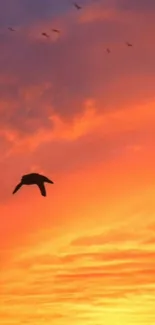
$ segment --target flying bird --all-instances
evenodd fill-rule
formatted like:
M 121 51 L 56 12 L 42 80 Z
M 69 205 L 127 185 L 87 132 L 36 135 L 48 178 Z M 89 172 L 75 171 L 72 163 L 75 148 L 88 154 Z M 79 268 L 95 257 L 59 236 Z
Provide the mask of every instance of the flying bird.
M 9 30 L 13 32 L 14 31 L 16 30 L 11 27 L 8 27 Z
M 128 42 L 126 42 L 126 44 L 128 47 L 132 47 L 132 44 Z
M 49 35 L 47 33 L 43 32 L 42 35 L 43 36 L 47 38 L 49 38 Z
M 76 3 L 73 3 L 75 7 L 79 10 L 80 9 L 81 9 L 83 8 Z
M 106 49 L 106 50 L 109 55 L 111 52 L 109 48 Z
M 60 33 L 60 30 L 56 29 L 52 29 L 52 31 L 56 33 Z
M 37 185 L 39 188 L 42 196 L 46 197 L 46 190 L 44 185 L 44 181 L 45 182 L 53 184 L 55 183 L 46 177 L 37 173 L 31 173 L 22 176 L 21 181 L 15 188 L 12 194 L 14 194 L 20 189 L 22 185 Z

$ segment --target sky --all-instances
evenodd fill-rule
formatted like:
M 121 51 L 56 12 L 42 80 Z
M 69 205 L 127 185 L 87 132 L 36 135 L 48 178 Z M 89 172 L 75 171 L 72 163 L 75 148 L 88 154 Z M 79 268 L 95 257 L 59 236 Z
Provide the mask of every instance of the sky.
M 77 11 L 70 0 L 61 0 L 0 0 L 0 180 L 1 184 L 0 195 L 0 321 L 4 325 L 154 325 L 155 313 L 155 199 L 155 44 L 154 40 L 155 26 L 155 0 L 78 0 L 83 9 Z M 37 186 L 23 186 L 20 191 L 12 195 L 13 190 L 25 173 L 37 172 L 45 175 L 54 181 L 53 185 L 47 183 L 47 197 L 42 197 Z M 61 29 L 60 35 L 54 34 L 52 28 Z M 42 37 L 41 32 L 49 34 L 50 38 Z M 133 43 L 132 47 L 127 47 L 126 42 Z M 8 31 L 8 27 L 14 28 L 15 32 Z M 112 51 L 109 55 L 106 51 L 107 47 Z

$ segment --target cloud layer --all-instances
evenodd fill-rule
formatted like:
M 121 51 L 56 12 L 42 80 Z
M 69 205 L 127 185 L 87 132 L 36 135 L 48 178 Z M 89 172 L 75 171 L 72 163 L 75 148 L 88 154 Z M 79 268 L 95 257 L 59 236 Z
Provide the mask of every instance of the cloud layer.
M 4 325 L 25 324 L 50 325 L 52 320 L 56 325 L 68 324 L 83 325 L 113 325 L 133 325 L 154 324 L 154 276 L 155 272 L 154 257 L 154 176 L 155 155 L 154 150 L 155 134 L 154 63 L 155 47 L 152 41 L 154 33 L 154 5 L 152 1 L 121 1 L 81 2 L 83 9 L 78 11 L 66 1 L 38 1 L 37 5 L 25 0 L 16 2 L 2 1 L 0 41 L 1 46 L 0 65 L 0 160 L 1 167 L 0 216 L 0 265 L 1 269 L 0 284 L 0 319 Z M 35 186 L 22 188 L 14 197 L 11 193 L 22 174 L 35 171 L 48 175 L 55 182 L 54 186 L 47 186 L 47 198 L 42 198 Z M 60 37 L 51 32 L 52 28 L 60 28 L 61 32 Z M 42 32 L 50 33 L 49 40 L 42 36 Z M 11 25 L 18 30 L 11 32 L 6 28 Z M 134 47 L 127 47 L 125 41 L 131 42 Z M 111 49 L 110 55 L 106 51 L 107 47 Z

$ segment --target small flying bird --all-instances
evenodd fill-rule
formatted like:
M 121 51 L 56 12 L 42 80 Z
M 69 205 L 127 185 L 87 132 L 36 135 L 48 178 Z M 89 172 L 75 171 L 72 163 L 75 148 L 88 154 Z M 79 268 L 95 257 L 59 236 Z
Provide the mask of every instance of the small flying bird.
M 43 36 L 47 38 L 49 38 L 49 35 L 47 33 L 43 32 L 42 35 Z
M 16 30 L 11 27 L 8 27 L 9 30 L 13 32 L 14 31 Z
M 109 55 L 111 52 L 109 48 L 106 49 L 106 50 Z
M 45 182 L 53 184 L 55 183 L 46 177 L 37 173 L 31 173 L 22 176 L 21 181 L 15 188 L 12 194 L 14 194 L 20 189 L 22 185 L 37 185 L 39 188 L 42 196 L 46 197 L 46 190 L 44 185 L 44 181 Z
M 56 29 L 52 29 L 52 31 L 56 33 L 60 33 L 60 30 Z
M 128 42 L 126 42 L 126 44 L 128 47 L 132 47 L 132 44 Z
M 78 8 L 78 10 L 81 9 L 83 8 L 76 3 L 73 3 L 77 10 Z

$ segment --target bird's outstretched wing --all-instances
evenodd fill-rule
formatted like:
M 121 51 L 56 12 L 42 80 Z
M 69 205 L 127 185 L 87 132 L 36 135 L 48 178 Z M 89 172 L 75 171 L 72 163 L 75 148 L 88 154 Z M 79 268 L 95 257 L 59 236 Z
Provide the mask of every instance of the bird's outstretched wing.
M 52 31 L 56 33 L 60 33 L 60 30 L 56 29 L 52 29 Z
M 77 4 L 78 3 L 73 3 L 74 5 L 78 10 L 82 8 L 82 7 Z
M 20 188 L 23 184 L 22 183 L 21 181 L 15 188 L 12 194 L 15 194 Z
M 8 27 L 9 30 L 13 32 L 14 31 L 16 30 L 11 27 Z
M 45 197 L 46 195 L 46 190 L 44 184 L 45 183 L 41 183 L 37 184 L 40 190 L 41 194 L 41 195 Z
M 47 33 L 43 32 L 42 35 L 43 36 L 47 38 L 49 38 L 49 35 Z
M 45 176 L 43 176 L 43 181 L 49 183 L 54 184 L 54 182 Z

